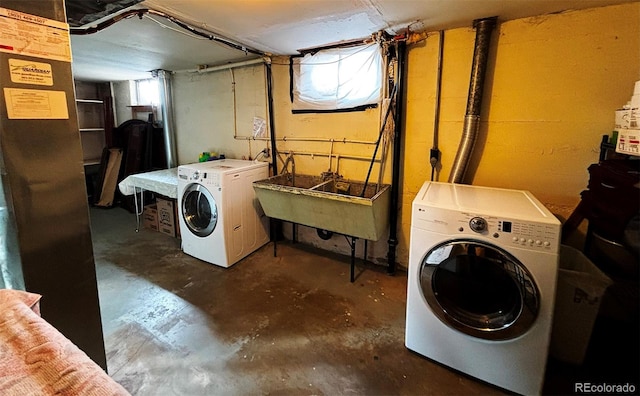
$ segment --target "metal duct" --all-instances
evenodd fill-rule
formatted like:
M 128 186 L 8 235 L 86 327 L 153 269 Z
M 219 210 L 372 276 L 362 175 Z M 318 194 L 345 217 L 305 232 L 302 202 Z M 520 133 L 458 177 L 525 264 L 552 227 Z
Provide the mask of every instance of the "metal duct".
M 474 20 L 473 26 L 476 30 L 476 36 L 466 113 L 464 123 L 462 136 L 450 175 L 449 182 L 454 183 L 462 183 L 472 154 L 479 128 L 482 98 L 489 47 L 492 31 L 496 24 L 497 17 Z
M 0 0 L 0 8 L 15 11 L 3 16 L 3 40 L 16 43 L 18 39 L 26 44 L 18 48 L 6 46 L 0 54 L 0 84 L 5 92 L 0 98 L 0 186 L 2 190 L 0 202 L 0 264 L 3 272 L 2 277 L 11 279 L 3 285 L 18 288 L 42 295 L 40 310 L 42 317 L 76 345 L 103 369 L 107 368 L 87 198 L 83 160 L 70 58 L 65 58 L 63 48 L 71 53 L 69 44 L 63 41 L 67 31 L 57 27 L 66 24 L 63 0 L 35 1 L 13 0 Z M 13 62 L 31 65 L 45 62 L 50 72 L 50 84 L 40 85 L 23 78 L 14 79 L 9 70 Z M 62 38 L 54 47 L 60 50 L 53 56 L 53 50 L 47 52 L 44 41 L 54 35 Z M 2 264 L 6 251 L 11 262 Z M 32 356 L 37 360 L 41 355 L 34 350 Z
M 155 73 L 160 81 L 159 90 L 162 108 L 163 133 L 165 146 L 165 152 L 167 167 L 171 168 L 178 167 L 176 149 L 176 142 L 174 129 L 173 109 L 171 87 L 171 73 L 164 70 L 156 70 Z

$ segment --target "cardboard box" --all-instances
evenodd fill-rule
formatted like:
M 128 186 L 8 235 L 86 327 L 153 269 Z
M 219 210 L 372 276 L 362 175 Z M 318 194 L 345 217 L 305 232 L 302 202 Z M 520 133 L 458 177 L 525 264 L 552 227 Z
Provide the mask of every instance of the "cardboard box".
M 176 235 L 176 220 L 174 208 L 175 208 L 175 200 L 170 199 L 157 198 L 156 201 L 158 216 L 158 230 L 162 233 L 175 237 Z
M 142 224 L 143 228 L 152 229 L 150 230 L 159 231 L 158 224 L 158 217 L 157 208 L 156 204 L 149 204 L 144 207 L 142 217 Z
M 636 156 L 640 156 L 640 129 L 618 129 L 618 134 L 615 151 L 618 153 L 632 155 Z
M 640 127 L 640 108 L 623 108 L 615 111 L 615 121 L 614 128 L 617 130 L 632 129 L 636 129 Z
M 179 215 L 178 213 L 180 209 L 178 203 L 177 205 L 177 201 L 175 201 L 174 204 L 174 209 L 175 229 L 176 238 L 181 238 L 180 224 L 179 219 Z
M 561 245 L 559 263 L 556 297 L 550 347 L 550 354 L 559 360 L 578 365 L 582 364 L 586 354 L 594 324 L 598 314 L 602 298 L 612 281 L 589 260 L 581 251 L 566 245 Z

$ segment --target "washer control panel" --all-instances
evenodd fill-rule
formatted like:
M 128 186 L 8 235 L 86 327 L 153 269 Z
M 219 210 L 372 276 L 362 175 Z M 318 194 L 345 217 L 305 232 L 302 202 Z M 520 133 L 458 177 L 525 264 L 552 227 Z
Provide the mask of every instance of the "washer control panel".
M 184 182 L 189 183 L 196 183 L 208 186 L 219 187 L 220 185 L 220 172 L 204 172 L 199 170 L 191 169 L 186 169 L 178 168 L 178 178 Z

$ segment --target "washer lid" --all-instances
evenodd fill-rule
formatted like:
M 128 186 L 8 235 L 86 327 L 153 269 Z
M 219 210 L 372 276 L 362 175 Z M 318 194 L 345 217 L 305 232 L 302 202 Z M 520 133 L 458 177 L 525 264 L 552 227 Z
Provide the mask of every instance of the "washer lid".
M 413 202 L 441 208 L 465 212 L 479 213 L 504 217 L 513 217 L 518 219 L 558 224 L 560 223 L 549 210 L 528 191 L 496 188 L 426 181 Z

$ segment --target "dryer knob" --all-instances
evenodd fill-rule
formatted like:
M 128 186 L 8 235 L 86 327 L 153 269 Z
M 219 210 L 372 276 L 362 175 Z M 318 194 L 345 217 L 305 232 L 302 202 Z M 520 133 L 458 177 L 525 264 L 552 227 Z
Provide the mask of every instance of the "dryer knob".
M 474 232 L 478 232 L 479 233 L 485 231 L 487 228 L 487 224 L 486 220 L 480 217 L 473 217 L 469 222 L 470 227 Z

